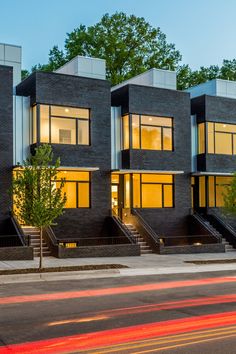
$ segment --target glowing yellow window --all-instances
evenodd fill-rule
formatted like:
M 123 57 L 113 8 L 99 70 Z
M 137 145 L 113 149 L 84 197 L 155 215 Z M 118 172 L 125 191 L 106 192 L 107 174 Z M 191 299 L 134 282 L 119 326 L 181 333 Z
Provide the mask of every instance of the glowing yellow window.
M 129 149 L 129 116 L 127 115 L 125 116 L 123 116 L 123 148 L 125 149 Z
M 172 185 L 164 185 L 164 207 L 173 207 L 173 189 Z
M 205 123 L 202 123 L 198 125 L 198 153 L 200 154 L 205 153 Z
M 66 193 L 67 200 L 66 203 L 65 208 L 75 208 L 77 207 L 76 194 L 76 183 L 74 182 L 67 182 L 64 184 L 63 191 L 65 193 Z M 59 182 L 57 185 L 59 186 Z
M 208 149 L 208 153 L 214 153 L 214 123 L 208 123 Z
M 132 145 L 133 149 L 139 149 L 140 147 L 140 133 L 139 116 L 137 115 L 132 115 Z
M 232 154 L 232 134 L 216 132 L 215 135 L 215 153 L 218 154 Z
M 140 174 L 133 174 L 133 207 L 136 208 L 140 208 Z
M 89 183 L 78 183 L 78 207 L 83 207 L 88 208 L 90 206 L 89 193 Z
M 40 105 L 40 142 L 43 142 L 48 143 L 49 141 L 49 106 L 45 105 Z
M 145 208 L 161 208 L 162 206 L 162 185 L 156 184 L 142 184 L 142 207 Z

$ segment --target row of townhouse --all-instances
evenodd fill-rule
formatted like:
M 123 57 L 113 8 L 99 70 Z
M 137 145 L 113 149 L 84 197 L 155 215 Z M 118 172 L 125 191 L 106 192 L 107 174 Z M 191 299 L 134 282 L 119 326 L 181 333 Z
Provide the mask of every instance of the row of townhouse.
M 0 43 L 0 155 L 0 231 L 4 245 L 7 235 L 20 235 L 24 247 L 24 233 L 36 233 L 33 228 L 25 231 L 9 213 L 11 207 L 8 191 L 11 184 L 12 172 L 17 164 L 22 162 L 37 145 L 47 143 L 51 144 L 55 156 L 61 158 L 61 166 L 58 172 L 58 178 L 64 177 L 66 181 L 64 188 L 67 198 L 65 212 L 45 234 L 45 243 L 52 254 L 61 257 L 80 257 L 90 255 L 136 255 L 144 253 L 222 252 L 236 248 L 236 221 L 222 214 L 223 193 L 231 182 L 233 173 L 236 169 L 236 82 L 221 80 L 213 80 L 183 92 L 176 89 L 176 73 L 172 71 L 153 69 L 111 88 L 105 77 L 105 60 L 93 58 L 77 57 L 54 72 L 37 72 L 20 82 L 21 60 L 21 47 Z M 13 256 L 9 252 L 4 257 L 25 257 L 17 249 Z

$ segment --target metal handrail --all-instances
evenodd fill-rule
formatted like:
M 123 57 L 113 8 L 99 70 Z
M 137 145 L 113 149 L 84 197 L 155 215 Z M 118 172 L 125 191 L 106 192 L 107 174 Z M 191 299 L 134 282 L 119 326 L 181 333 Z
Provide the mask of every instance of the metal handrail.
M 121 227 L 123 232 L 124 232 L 125 235 L 129 240 L 132 244 L 137 244 L 137 238 L 134 236 L 132 234 L 128 228 L 123 222 L 120 217 L 116 214 L 113 214 L 111 217 L 114 221 L 115 222 Z
M 209 237 L 213 236 L 211 234 L 205 235 L 198 234 L 196 235 L 175 235 L 161 236 L 162 239 L 171 238 L 187 238 L 185 237 L 189 238 L 204 237 Z
M 58 244 L 58 240 L 55 235 L 51 227 L 52 226 L 49 226 L 44 229 L 48 236 L 50 240 L 53 245 L 53 246 L 57 246 Z
M 155 231 L 150 227 L 149 223 L 148 225 L 147 223 L 136 209 L 131 209 L 131 214 L 132 214 L 138 217 L 139 221 L 147 232 L 154 242 L 158 244 L 159 246 L 160 242 L 160 238 L 163 238 L 159 236 L 155 233 Z
M 229 224 L 227 223 L 223 220 L 217 215 L 214 213 L 212 213 L 212 214 L 217 221 L 221 224 L 232 233 L 233 236 L 236 237 L 236 232 L 234 228 Z M 210 213 L 209 215 L 211 215 Z
M 26 236 L 23 231 L 20 224 L 19 223 L 17 219 L 13 214 L 11 217 L 11 220 L 13 224 L 16 231 L 17 235 L 19 238 L 23 246 L 29 246 L 30 242 L 30 238 L 28 234 L 26 238 Z M 26 243 L 26 239 L 27 237 L 27 241 Z
M 196 218 L 202 226 L 204 226 L 210 233 L 210 234 L 218 240 L 218 242 L 221 242 L 221 237 L 214 231 L 213 227 L 209 226 L 207 222 L 201 215 L 196 212 L 193 213 L 195 214 L 191 215 Z

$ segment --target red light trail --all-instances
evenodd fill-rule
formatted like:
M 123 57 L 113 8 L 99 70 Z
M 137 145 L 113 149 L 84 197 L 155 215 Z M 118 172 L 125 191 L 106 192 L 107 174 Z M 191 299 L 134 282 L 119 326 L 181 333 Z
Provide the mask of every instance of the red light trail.
M 236 277 L 225 277 L 223 278 L 209 278 L 194 280 L 176 281 L 157 283 L 153 283 L 140 285 L 120 287 L 100 289 L 63 292 L 61 292 L 44 294 L 30 295 L 15 296 L 5 297 L 0 297 L 0 305 L 20 303 L 36 302 L 41 301 L 54 301 L 70 299 L 81 298 L 86 298 L 100 296 L 119 295 L 140 292 L 154 291 L 161 290 L 187 287 L 200 286 L 220 284 L 232 282 L 236 282 Z
M 132 341 L 139 341 L 145 339 L 157 338 L 163 336 L 185 333 L 206 329 L 211 329 L 226 326 L 235 325 L 236 321 L 236 310 L 235 312 L 219 313 L 211 315 L 197 316 L 181 319 L 139 325 L 110 330 L 70 336 L 51 339 L 19 344 L 10 345 L 6 347 L 0 347 L 0 354 L 9 354 L 7 353 L 24 354 L 38 353 L 49 354 L 58 354 L 83 351 L 97 348 L 101 348 L 105 349 L 109 346 L 121 343 L 128 343 Z

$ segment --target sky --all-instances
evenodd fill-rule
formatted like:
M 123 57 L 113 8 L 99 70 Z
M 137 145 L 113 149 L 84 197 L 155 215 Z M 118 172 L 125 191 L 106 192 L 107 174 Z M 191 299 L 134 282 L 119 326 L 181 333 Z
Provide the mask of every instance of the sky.
M 236 59 L 236 22 L 235 18 L 236 10 L 236 0 L 6 0 L 0 0 L 0 43 L 5 43 L 21 45 L 23 50 L 23 69 L 29 69 L 37 63 L 47 63 L 49 50 L 56 44 L 63 50 L 66 34 L 71 32 L 81 24 L 88 26 L 92 25 L 99 21 L 104 13 L 113 14 L 116 10 L 142 17 L 154 27 L 158 27 L 166 34 L 168 43 L 174 43 L 176 47 L 182 54 L 182 63 L 189 64 L 192 69 L 196 69 L 201 66 L 220 65 L 224 59 Z

